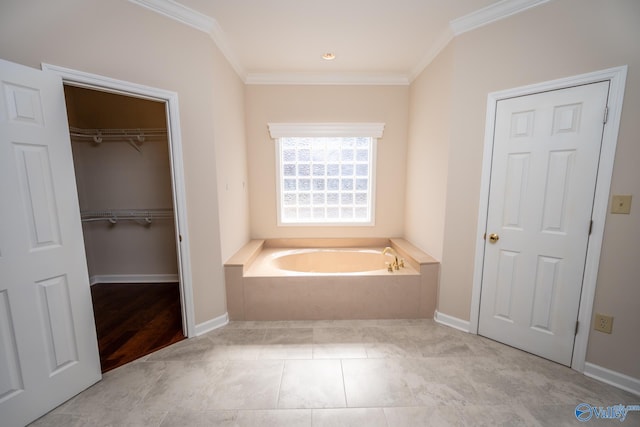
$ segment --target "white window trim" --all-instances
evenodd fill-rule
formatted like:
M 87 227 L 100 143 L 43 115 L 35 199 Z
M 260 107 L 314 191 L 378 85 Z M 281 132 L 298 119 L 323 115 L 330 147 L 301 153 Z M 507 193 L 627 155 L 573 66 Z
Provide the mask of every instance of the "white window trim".
M 275 150 L 276 164 L 276 194 L 277 226 L 288 227 L 352 227 L 375 226 L 376 197 L 377 139 L 381 138 L 383 134 L 385 123 L 268 123 L 270 135 L 278 145 L 280 138 L 294 137 L 368 137 L 372 139 L 370 164 L 371 168 L 370 188 L 371 210 L 371 216 L 370 221 L 364 222 L 302 222 L 298 223 L 282 222 L 281 207 L 281 184 L 279 147 Z
M 375 139 L 381 138 L 383 134 L 385 123 L 269 123 L 268 125 L 270 134 L 272 139 L 277 139 L 285 137 L 371 137 Z

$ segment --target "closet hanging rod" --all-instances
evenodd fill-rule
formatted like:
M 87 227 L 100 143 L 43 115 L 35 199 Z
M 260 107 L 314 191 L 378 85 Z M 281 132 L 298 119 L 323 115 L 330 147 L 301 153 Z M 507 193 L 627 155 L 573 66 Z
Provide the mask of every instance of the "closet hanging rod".
M 173 209 L 132 209 L 126 210 L 118 209 L 116 210 L 82 211 L 81 214 L 81 221 L 86 222 L 107 221 L 115 225 L 120 220 L 133 220 L 142 224 L 151 224 L 152 221 L 156 219 L 174 219 Z
M 167 129 L 161 128 L 146 128 L 124 129 L 89 129 L 73 127 L 70 127 L 70 135 L 74 138 L 96 143 L 100 143 L 106 140 L 124 140 L 133 139 L 139 142 L 143 142 L 148 138 L 159 138 L 167 136 Z

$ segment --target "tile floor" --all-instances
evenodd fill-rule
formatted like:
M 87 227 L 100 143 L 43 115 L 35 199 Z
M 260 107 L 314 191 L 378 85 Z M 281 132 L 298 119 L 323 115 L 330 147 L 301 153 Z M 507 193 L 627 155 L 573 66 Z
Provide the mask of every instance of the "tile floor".
M 640 426 L 640 412 L 630 412 L 625 422 L 593 419 L 586 423 L 578 422 L 574 415 L 576 405 L 583 402 L 598 406 L 621 404 L 640 404 L 640 398 L 584 376 L 570 369 L 484 338 L 468 334 L 424 320 L 370 320 L 350 321 L 236 322 L 202 336 L 183 341 L 105 374 L 103 380 L 35 422 L 33 426 L 316 426 L 536 426 L 605 425 Z

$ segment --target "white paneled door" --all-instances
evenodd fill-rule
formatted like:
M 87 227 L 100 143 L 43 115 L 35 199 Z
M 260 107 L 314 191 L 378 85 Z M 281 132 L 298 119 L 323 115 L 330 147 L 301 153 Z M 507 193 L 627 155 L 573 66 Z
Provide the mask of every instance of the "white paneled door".
M 90 291 L 83 242 L 62 82 L 60 76 L 0 60 L 0 424 L 7 427 L 22 426 L 39 417 L 100 379 L 101 375 Z
M 607 81 L 497 101 L 497 105 L 479 321 L 479 334 L 566 365 L 571 363 L 587 248 L 609 86 Z

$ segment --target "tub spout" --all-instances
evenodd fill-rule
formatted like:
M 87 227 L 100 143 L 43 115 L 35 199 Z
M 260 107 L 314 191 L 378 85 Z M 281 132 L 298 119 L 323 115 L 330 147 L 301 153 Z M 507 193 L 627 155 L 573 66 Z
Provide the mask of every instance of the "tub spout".
M 397 270 L 399 270 L 400 266 L 399 267 L 398 255 L 396 251 L 393 248 L 389 247 L 385 247 L 382 252 L 383 256 L 390 255 L 394 257 L 394 261 L 393 262 L 389 267 L 389 271 L 392 271 L 392 269 Z
M 382 252 L 383 255 L 391 254 L 397 257 L 397 254 L 393 248 L 389 247 L 385 247 Z

